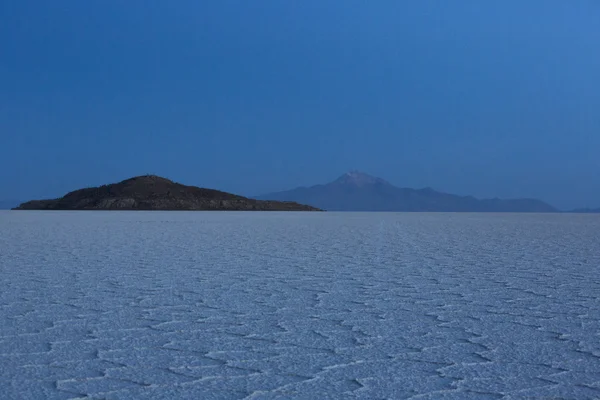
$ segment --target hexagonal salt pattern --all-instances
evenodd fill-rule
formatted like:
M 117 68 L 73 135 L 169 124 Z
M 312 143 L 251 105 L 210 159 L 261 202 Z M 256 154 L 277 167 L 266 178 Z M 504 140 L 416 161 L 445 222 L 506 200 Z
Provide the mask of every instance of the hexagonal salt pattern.
M 327 213 L 47 212 L 0 212 L 0 396 L 4 399 L 337 399 L 387 399 L 600 398 L 600 217 L 588 215 L 536 215 Z

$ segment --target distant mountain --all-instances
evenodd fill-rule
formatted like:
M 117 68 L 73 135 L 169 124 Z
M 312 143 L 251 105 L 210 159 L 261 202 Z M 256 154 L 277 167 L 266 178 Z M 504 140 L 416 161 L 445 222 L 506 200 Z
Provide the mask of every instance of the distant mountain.
M 594 208 L 596 209 L 588 208 L 579 208 L 571 211 L 569 212 L 574 213 L 600 213 L 600 208 Z
M 148 175 L 132 178 L 119 183 L 77 190 L 67 194 L 62 198 L 51 200 L 34 200 L 22 204 L 16 209 L 23 210 L 224 210 L 289 211 L 315 211 L 314 207 L 307 206 L 292 202 L 270 201 L 262 201 L 248 198 L 215 190 L 183 185 L 157 176 Z
M 506 200 L 494 198 L 481 200 L 470 196 L 460 196 L 436 191 L 430 188 L 419 189 L 399 188 L 382 179 L 357 171 L 353 171 L 345 174 L 328 184 L 297 188 L 292 190 L 268 194 L 256 197 L 262 200 L 294 201 L 331 211 L 421 211 L 458 212 L 557 212 L 555 208 L 545 202 L 534 199 L 518 199 Z

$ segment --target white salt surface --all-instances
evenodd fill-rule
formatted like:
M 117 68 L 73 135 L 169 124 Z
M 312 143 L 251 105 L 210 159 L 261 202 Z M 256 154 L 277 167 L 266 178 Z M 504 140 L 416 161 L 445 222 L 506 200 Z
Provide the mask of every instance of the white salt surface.
M 600 398 L 600 217 L 592 215 L 521 215 L 437 214 L 104 212 L 22 212 L 0 212 L 0 395 L 2 399 L 174 399 L 353 399 Z

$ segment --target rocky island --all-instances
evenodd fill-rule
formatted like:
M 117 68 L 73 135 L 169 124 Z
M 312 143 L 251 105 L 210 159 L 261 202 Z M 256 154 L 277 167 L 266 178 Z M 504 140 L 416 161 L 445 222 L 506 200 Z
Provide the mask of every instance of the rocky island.
M 155 175 L 147 175 L 128 179 L 118 183 L 82 189 L 71 192 L 60 198 L 49 200 L 35 200 L 23 203 L 14 209 L 19 210 L 199 210 L 282 211 L 318 211 L 317 208 L 288 201 L 266 201 L 252 199 L 216 190 L 184 185 Z

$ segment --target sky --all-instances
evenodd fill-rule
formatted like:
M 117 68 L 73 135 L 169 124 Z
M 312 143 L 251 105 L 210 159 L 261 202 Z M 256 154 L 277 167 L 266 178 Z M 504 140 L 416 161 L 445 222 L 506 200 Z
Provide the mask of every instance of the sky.
M 349 170 L 361 170 L 403 187 L 430 187 L 447 192 L 484 197 L 539 197 L 560 208 L 600 207 L 600 3 L 596 0 L 413 1 L 379 0 L 230 1 L 76 0 L 59 1 L 0 0 L 0 200 L 58 197 L 73 189 L 113 182 L 151 172 L 180 182 L 250 195 L 327 182 Z

